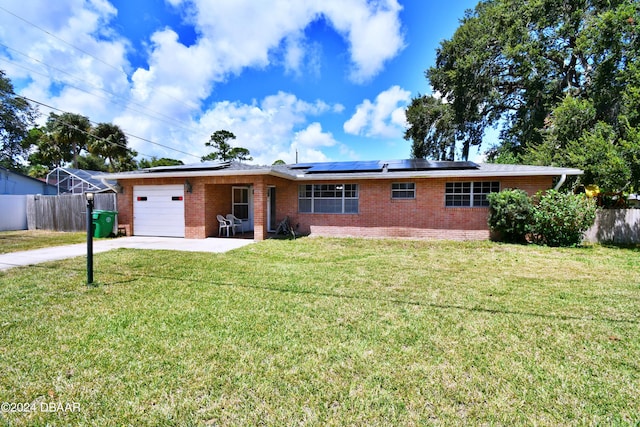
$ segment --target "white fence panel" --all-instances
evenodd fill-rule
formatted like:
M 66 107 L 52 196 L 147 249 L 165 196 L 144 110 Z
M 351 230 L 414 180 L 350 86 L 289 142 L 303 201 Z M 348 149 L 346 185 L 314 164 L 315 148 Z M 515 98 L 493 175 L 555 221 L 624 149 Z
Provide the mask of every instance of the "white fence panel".
M 23 230 L 27 230 L 27 220 L 26 195 L 0 195 L 0 231 Z

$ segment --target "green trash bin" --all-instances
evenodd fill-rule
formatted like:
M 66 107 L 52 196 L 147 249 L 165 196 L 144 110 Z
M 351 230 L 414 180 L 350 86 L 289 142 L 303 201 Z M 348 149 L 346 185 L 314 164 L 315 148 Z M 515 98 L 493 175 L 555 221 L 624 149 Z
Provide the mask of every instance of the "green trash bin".
M 93 236 L 97 238 L 101 238 L 110 236 L 113 232 L 117 211 L 99 210 L 94 210 L 92 217 L 93 230 L 94 230 Z

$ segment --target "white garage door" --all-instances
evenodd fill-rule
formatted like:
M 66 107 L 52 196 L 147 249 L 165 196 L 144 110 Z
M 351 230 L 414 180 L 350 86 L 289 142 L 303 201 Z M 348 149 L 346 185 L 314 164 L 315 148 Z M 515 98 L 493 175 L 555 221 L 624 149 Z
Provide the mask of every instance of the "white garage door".
M 181 185 L 145 185 L 143 186 L 134 186 L 133 202 L 134 212 L 134 235 L 145 236 L 184 237 L 185 230 L 184 207 L 184 187 Z

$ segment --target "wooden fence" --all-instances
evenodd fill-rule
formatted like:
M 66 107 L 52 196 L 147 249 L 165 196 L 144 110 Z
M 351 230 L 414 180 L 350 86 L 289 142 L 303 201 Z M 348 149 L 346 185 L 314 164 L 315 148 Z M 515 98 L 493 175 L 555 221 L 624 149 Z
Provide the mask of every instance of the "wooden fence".
M 585 240 L 590 242 L 599 243 L 632 244 L 640 244 L 640 209 L 606 209 L 602 210 L 598 210 L 595 223 L 585 234 Z
M 27 225 L 29 230 L 34 230 L 38 229 L 60 231 L 82 231 L 86 230 L 86 210 L 87 204 L 85 196 L 81 194 L 74 195 L 47 196 L 39 195 L 31 195 L 27 196 Z M 95 194 L 94 209 L 110 210 L 117 211 L 116 195 L 112 193 L 101 193 Z

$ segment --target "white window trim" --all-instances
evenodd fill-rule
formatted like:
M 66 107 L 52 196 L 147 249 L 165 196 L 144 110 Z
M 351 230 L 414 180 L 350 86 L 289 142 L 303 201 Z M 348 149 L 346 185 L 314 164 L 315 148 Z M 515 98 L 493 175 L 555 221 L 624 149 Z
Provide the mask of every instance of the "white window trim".
M 476 192 L 475 190 L 476 184 L 480 184 L 488 183 L 492 186 L 497 183 L 498 191 L 499 193 L 500 189 L 500 181 L 452 181 L 445 183 L 445 208 L 488 208 L 488 206 L 482 205 L 474 205 L 475 195 L 486 195 L 491 193 Z M 447 196 L 452 195 L 469 195 L 470 198 L 469 203 L 471 204 L 462 206 L 448 205 L 447 202 Z M 446 188 L 447 184 L 461 184 L 464 183 L 470 183 L 470 193 L 447 193 Z
M 391 198 L 394 200 L 414 200 L 416 197 L 416 183 L 414 182 L 393 182 L 391 188 Z M 409 184 L 413 185 L 413 189 L 394 189 L 393 186 L 398 184 Z M 400 193 L 401 192 L 413 192 L 413 196 L 409 197 L 402 197 L 396 196 L 396 193 Z
M 298 188 L 298 212 L 301 213 L 335 214 L 345 214 L 350 215 L 359 213 L 359 194 L 360 196 L 359 184 L 329 183 L 318 183 L 316 184 L 300 184 Z M 341 200 L 341 212 L 316 212 L 315 207 L 315 200 Z M 341 190 L 341 197 L 331 198 L 315 197 L 316 186 L 321 186 L 323 185 L 331 185 L 336 187 L 336 190 Z M 345 200 L 358 200 L 357 209 L 355 212 L 345 212 Z M 300 211 L 300 200 L 310 200 L 311 207 L 311 211 Z M 345 197 L 346 185 L 350 185 L 353 189 L 355 186 L 356 197 Z M 305 186 L 305 193 L 307 186 L 311 186 L 311 197 L 302 197 L 300 194 L 300 188 Z

